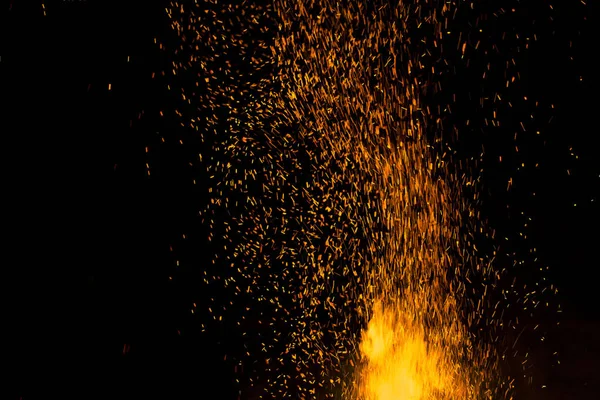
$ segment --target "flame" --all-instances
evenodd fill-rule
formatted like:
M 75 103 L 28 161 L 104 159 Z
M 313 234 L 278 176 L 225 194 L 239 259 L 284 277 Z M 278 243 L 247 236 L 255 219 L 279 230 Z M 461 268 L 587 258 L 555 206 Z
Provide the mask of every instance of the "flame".
M 461 380 L 460 370 L 449 356 L 449 352 L 427 340 L 425 329 L 415 321 L 413 313 L 401 308 L 389 307 L 385 309 L 380 301 L 374 307 L 374 312 L 366 330 L 364 331 L 359 348 L 365 363 L 359 379 L 358 397 L 365 400 L 409 400 L 457 398 L 464 398 L 467 391 L 465 382 Z

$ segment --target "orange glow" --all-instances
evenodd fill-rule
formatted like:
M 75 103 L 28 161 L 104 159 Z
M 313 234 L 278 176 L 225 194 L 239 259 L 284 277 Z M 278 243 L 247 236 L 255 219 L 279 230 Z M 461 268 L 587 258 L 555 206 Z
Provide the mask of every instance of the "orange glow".
M 415 323 L 414 314 L 395 308 L 386 308 L 379 302 L 374 309 L 373 315 L 363 336 L 360 345 L 360 351 L 365 363 L 357 382 L 358 397 L 364 400 L 417 400 L 434 398 L 439 399 L 447 399 L 466 398 L 467 388 L 464 376 L 460 374 L 460 367 L 452 361 L 449 350 L 428 342 L 424 328 Z

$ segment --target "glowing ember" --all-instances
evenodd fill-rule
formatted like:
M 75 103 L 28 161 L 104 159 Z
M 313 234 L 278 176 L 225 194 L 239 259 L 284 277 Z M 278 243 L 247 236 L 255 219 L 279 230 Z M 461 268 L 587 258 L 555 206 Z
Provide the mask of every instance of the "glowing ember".
M 267 6 L 249 2 L 224 5 L 208 0 L 186 5 L 175 3 L 167 10 L 180 40 L 180 48 L 173 50 L 172 84 L 180 90 L 184 112 L 176 112 L 183 125 L 202 135 L 203 149 L 195 164 L 204 164 L 207 172 L 205 192 L 211 199 L 201 212 L 215 250 L 212 265 L 203 272 L 207 285 L 222 285 L 227 301 L 213 300 L 207 308 L 218 323 L 230 316 L 245 338 L 242 356 L 234 360 L 250 386 L 262 386 L 265 398 L 303 398 L 332 397 L 335 389 L 348 399 L 379 400 L 458 399 L 510 397 L 510 380 L 499 378 L 496 353 L 489 344 L 497 321 L 484 314 L 490 307 L 489 289 L 499 276 L 488 260 L 477 258 L 472 234 L 482 231 L 473 205 L 478 198 L 467 199 L 463 189 L 476 184 L 462 168 L 451 164 L 452 146 L 443 140 L 442 109 L 433 110 L 421 101 L 427 91 L 439 91 L 439 71 L 449 70 L 441 49 L 459 6 L 448 2 L 413 2 L 276 0 Z M 473 327 L 486 325 L 490 337 L 476 337 Z M 468 43 L 459 35 L 458 47 L 464 56 Z M 229 315 L 236 303 L 243 313 Z

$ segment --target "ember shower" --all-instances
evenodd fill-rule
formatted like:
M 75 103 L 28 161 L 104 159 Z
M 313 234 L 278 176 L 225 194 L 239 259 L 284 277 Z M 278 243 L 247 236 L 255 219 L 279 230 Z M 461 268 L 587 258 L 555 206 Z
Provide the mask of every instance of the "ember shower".
M 427 90 L 439 90 L 436 71 L 444 62 L 436 57 L 458 6 L 449 2 L 329 1 L 277 0 L 270 2 L 237 2 L 226 5 L 211 0 L 172 4 L 168 12 L 180 45 L 169 52 L 173 58 L 173 86 L 181 94 L 181 124 L 197 132 L 203 142 L 197 161 L 205 167 L 206 177 L 198 178 L 210 201 L 199 210 L 214 251 L 212 266 L 204 271 L 206 286 L 220 286 L 225 300 L 209 305 L 216 321 L 233 317 L 243 345 L 237 360 L 242 391 L 260 391 L 264 398 L 334 398 L 374 400 L 510 398 L 510 380 L 498 372 L 498 351 L 469 328 L 486 320 L 491 333 L 496 323 L 485 314 L 483 290 L 477 306 L 467 300 L 468 282 L 475 276 L 492 283 L 497 275 L 491 264 L 469 256 L 475 250 L 468 233 L 479 229 L 475 210 L 462 189 L 475 183 L 448 158 L 439 116 L 425 101 Z M 229 308 L 243 309 L 242 315 L 227 312 Z

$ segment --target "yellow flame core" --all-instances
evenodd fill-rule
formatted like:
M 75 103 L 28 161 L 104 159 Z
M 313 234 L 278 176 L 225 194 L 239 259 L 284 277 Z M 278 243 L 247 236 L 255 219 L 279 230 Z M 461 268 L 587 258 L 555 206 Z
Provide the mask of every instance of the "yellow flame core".
M 360 343 L 360 351 L 365 361 L 359 382 L 359 398 L 366 400 L 418 400 L 436 398 L 460 398 L 466 394 L 465 383 L 461 381 L 457 366 L 452 363 L 446 351 L 427 340 L 425 330 L 399 309 L 391 308 L 385 309 L 379 302 L 374 308 L 374 312 Z

